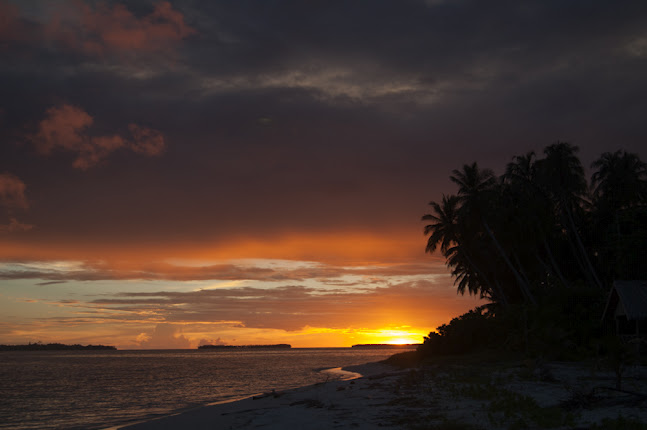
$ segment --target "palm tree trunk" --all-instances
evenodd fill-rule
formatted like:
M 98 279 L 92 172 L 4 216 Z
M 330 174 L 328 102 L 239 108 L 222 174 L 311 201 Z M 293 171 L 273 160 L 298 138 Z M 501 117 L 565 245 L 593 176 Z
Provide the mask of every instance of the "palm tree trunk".
M 490 291 L 495 291 L 490 283 L 488 279 L 473 261 L 470 257 L 468 252 L 459 244 L 459 250 L 460 248 L 468 263 L 480 278 L 483 279 L 487 286 Z M 497 288 L 497 294 L 500 294 L 500 298 L 504 307 L 507 307 L 507 300 L 501 289 Z
M 526 274 L 522 264 L 516 252 L 512 249 L 511 253 L 514 260 L 519 268 L 519 272 L 528 285 L 530 284 L 530 280 Z
M 553 268 L 546 262 L 542 259 L 538 252 L 534 254 L 536 259 L 537 260 L 543 269 L 543 275 L 545 280 L 548 281 L 551 277 L 555 275 L 555 272 Z
M 566 232 L 567 240 L 572 255 L 580 271 L 584 276 L 589 283 L 593 284 L 595 282 L 591 276 L 590 272 L 587 270 L 583 261 L 573 238 L 569 231 Z
M 495 246 L 503 259 L 512 272 L 520 287 L 523 293 L 530 302 L 534 305 L 536 305 L 536 301 L 529 288 L 528 284 L 527 284 L 513 265 L 498 241 L 495 237 L 486 221 L 482 218 L 482 223 L 490 239 L 494 242 Z
M 622 279 L 625 277 L 621 276 L 618 262 L 620 261 L 622 252 L 622 244 L 620 227 L 619 214 L 618 215 L 619 210 L 616 209 L 614 212 L 614 220 L 616 232 L 615 249 L 615 256 L 613 268 L 613 275 Z
M 544 237 L 543 244 L 550 261 L 552 267 L 557 276 L 562 283 L 562 284 L 568 288 L 570 288 L 570 285 L 566 280 L 562 274 L 558 264 L 557 263 L 549 246 L 545 238 Z
M 508 306 L 508 301 L 505 295 L 502 287 L 496 278 L 495 281 L 494 281 L 497 288 L 497 290 L 500 294 L 502 299 L 502 303 L 505 309 L 506 308 L 507 310 Z
M 600 288 L 602 288 L 602 284 L 598 278 L 596 273 L 589 259 L 585 249 L 575 225 L 572 214 L 570 208 L 566 209 L 567 214 L 570 224 L 572 230 L 574 234 L 585 264 L 588 266 L 589 272 L 593 279 L 596 285 Z

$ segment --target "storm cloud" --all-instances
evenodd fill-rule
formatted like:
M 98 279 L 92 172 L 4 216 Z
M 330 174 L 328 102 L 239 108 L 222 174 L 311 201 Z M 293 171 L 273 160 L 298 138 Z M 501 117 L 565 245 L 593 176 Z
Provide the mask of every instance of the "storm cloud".
M 264 315 L 278 315 L 270 327 L 291 329 L 309 324 L 360 324 L 354 316 L 398 290 L 420 300 L 399 299 L 399 303 L 420 310 L 435 299 L 410 283 L 437 276 L 453 294 L 452 282 L 437 256 L 425 256 L 421 220 L 429 201 L 456 190 L 448 179 L 453 169 L 475 161 L 500 173 L 513 156 L 540 150 L 558 140 L 576 144 L 585 167 L 605 151 L 626 150 L 647 159 L 647 3 L 643 1 L 479 1 L 475 0 L 335 1 L 166 1 L 0 0 L 0 252 L 2 288 L 34 285 L 42 295 L 108 283 L 230 281 L 267 283 L 265 298 L 224 298 L 212 291 L 160 296 L 97 297 L 92 306 L 120 307 L 116 315 L 140 315 L 128 309 L 161 309 L 155 324 L 213 318 L 263 327 Z M 161 326 L 156 338 L 186 343 L 174 327 Z M 154 338 L 150 325 L 136 343 L 140 346 Z M 344 294 L 358 294 L 368 305 L 353 305 L 355 298 Z M 195 298 L 203 299 L 221 311 L 217 315 Z M 329 294 L 321 297 L 309 289 L 315 284 Z M 196 313 L 180 312 L 187 305 Z M 15 301 L 25 298 L 13 290 Z M 259 264 L 238 261 L 260 259 Z

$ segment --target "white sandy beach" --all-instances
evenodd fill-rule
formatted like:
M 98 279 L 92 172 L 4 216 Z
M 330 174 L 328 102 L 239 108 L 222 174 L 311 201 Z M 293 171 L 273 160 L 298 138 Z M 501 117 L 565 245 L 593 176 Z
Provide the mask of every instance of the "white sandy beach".
M 623 389 L 632 393 L 614 391 L 614 373 L 579 364 L 563 363 L 540 364 L 520 362 L 513 365 L 499 366 L 449 366 L 402 370 L 379 364 L 372 364 L 350 368 L 365 375 L 359 379 L 329 382 L 222 404 L 204 407 L 180 414 L 125 427 L 133 430 L 156 429 L 335 429 L 433 428 L 444 423 L 459 423 L 469 429 L 491 429 L 508 428 L 514 424 L 529 428 L 585 429 L 604 420 L 621 417 L 647 423 L 647 403 L 645 397 L 637 394 L 647 394 L 647 369 L 635 366 L 627 369 L 623 378 Z
M 268 393 L 234 402 L 208 406 L 167 417 L 124 427 L 133 430 L 158 429 L 247 429 L 255 428 L 276 429 L 317 429 L 348 428 L 365 429 L 384 428 L 384 423 L 388 423 L 391 417 L 398 417 L 399 406 L 395 405 L 389 407 L 388 403 L 397 397 L 395 390 L 398 380 L 406 372 L 383 365 L 370 364 L 362 366 L 353 366 L 352 371 L 360 371 L 366 376 L 356 379 L 323 383 L 282 392 Z

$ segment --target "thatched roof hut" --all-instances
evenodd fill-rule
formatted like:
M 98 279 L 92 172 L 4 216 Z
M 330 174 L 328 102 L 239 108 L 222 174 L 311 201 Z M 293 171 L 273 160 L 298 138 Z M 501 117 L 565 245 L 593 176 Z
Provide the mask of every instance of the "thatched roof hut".
M 639 335 L 641 331 L 641 326 L 645 325 L 642 321 L 647 321 L 647 281 L 643 280 L 635 280 L 633 281 L 615 281 L 607 301 L 603 316 L 603 320 L 610 321 L 615 321 L 616 333 L 622 335 Z

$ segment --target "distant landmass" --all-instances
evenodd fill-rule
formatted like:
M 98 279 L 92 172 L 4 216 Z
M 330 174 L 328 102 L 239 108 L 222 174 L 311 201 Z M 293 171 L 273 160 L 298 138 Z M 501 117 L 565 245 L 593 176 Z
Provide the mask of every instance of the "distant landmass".
M 202 345 L 197 348 L 200 349 L 258 349 L 290 349 L 292 345 L 286 344 L 259 345 L 212 345 L 206 344 L 208 345 Z
M 30 343 L 26 345 L 0 345 L 0 351 L 34 351 L 57 350 L 116 350 L 117 348 L 113 346 L 99 345 L 86 345 L 84 346 L 79 344 L 69 345 L 58 343 L 43 344 L 41 343 Z
M 363 349 L 405 349 L 419 346 L 420 344 L 357 344 L 352 346 L 352 348 Z

